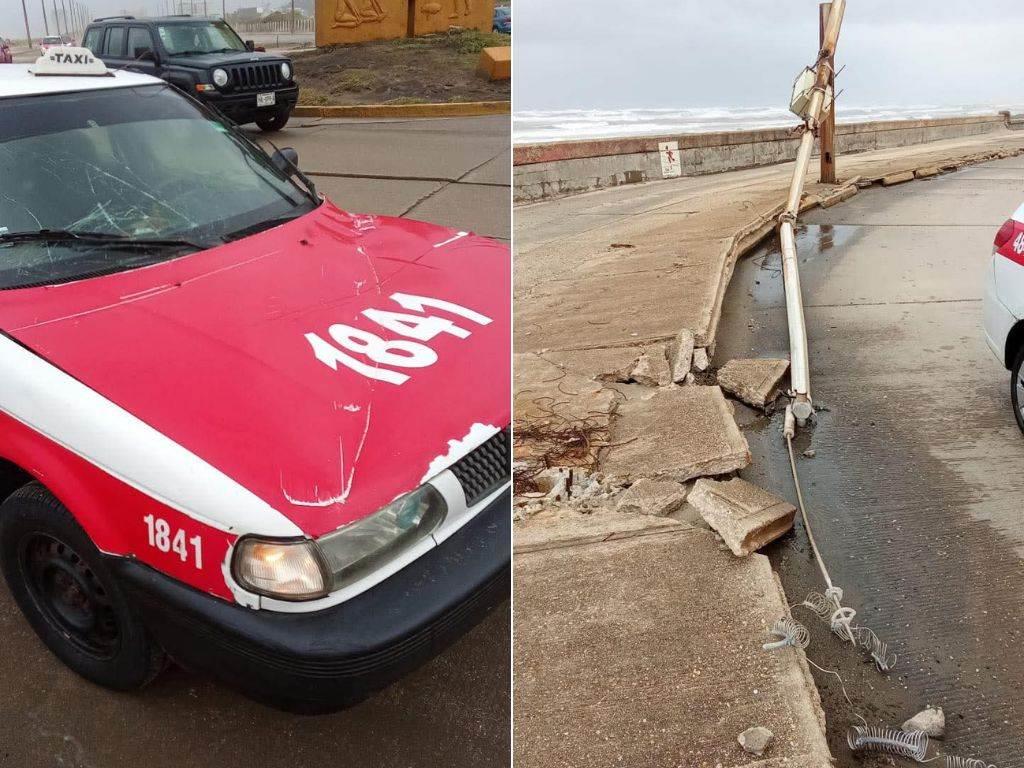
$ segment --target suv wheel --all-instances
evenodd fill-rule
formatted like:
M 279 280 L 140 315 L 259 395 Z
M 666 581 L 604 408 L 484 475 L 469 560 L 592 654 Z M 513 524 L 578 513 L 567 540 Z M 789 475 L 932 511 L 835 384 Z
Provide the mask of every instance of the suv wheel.
M 40 484 L 32 482 L 15 492 L 0 507 L 0 552 L 3 573 L 13 597 L 35 632 L 51 651 L 72 670 L 92 682 L 120 691 L 140 688 L 155 678 L 165 665 L 165 654 L 151 639 L 108 570 L 99 551 L 63 505 Z
M 255 120 L 256 125 L 264 132 L 272 132 L 280 130 L 286 125 L 290 116 L 290 111 L 281 111 L 269 117 Z

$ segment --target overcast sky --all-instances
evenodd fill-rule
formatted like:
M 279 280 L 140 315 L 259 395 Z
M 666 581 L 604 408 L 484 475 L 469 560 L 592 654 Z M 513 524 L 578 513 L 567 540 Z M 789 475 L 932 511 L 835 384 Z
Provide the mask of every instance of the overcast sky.
M 817 1 L 808 0 L 514 0 L 514 110 L 786 105 L 793 78 L 814 59 L 818 43 Z M 837 66 L 847 65 L 836 85 L 846 103 L 853 106 L 901 105 L 1022 104 L 1024 93 L 1024 2 L 1017 0 L 848 0 L 837 55 Z
M 170 7 L 176 7 L 181 0 L 72 0 L 91 10 L 89 18 L 126 12 L 135 15 L 154 15 Z M 22 9 L 22 0 L 0 0 L 0 36 L 21 39 L 26 36 Z M 45 4 L 51 34 L 55 34 L 53 15 L 54 0 L 25 0 L 31 31 L 34 39 L 41 37 L 44 31 L 41 6 Z M 228 12 L 247 6 L 277 6 L 284 0 L 224 0 Z M 207 0 L 207 9 L 210 14 L 220 13 L 222 0 Z M 64 28 L 64 12 L 60 0 L 56 0 L 62 32 Z M 193 0 L 197 13 L 201 13 L 202 0 Z M 190 0 L 184 0 L 187 13 Z M 70 0 L 63 0 L 67 6 Z

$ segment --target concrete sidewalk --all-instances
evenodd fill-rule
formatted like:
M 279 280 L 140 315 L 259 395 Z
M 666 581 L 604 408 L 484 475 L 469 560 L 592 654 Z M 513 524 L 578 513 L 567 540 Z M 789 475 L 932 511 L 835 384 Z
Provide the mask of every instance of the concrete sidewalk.
M 640 480 L 658 483 L 662 515 L 665 496 L 686 496 L 692 478 L 731 474 L 750 463 L 749 449 L 717 384 L 715 341 L 724 295 L 737 259 L 772 232 L 793 171 L 786 165 L 629 186 L 517 208 L 515 292 L 517 516 L 516 531 L 516 751 L 524 766 L 615 765 L 829 765 L 816 693 L 807 689 L 803 652 L 769 656 L 759 648 L 786 604 L 765 558 L 755 554 L 741 560 L 719 550 L 688 504 L 668 513 L 684 527 L 653 532 L 646 516 L 611 512 Z M 1024 151 L 1024 133 L 1002 132 L 839 158 L 840 186 L 809 185 L 804 207 L 831 204 L 857 192 L 854 182 L 922 169 L 922 175 Z M 775 750 L 759 761 L 737 749 L 736 735 L 768 714 L 777 714 Z M 548 467 L 575 466 L 572 473 Z
M 688 524 L 660 519 L 658 526 L 635 529 L 629 517 L 594 512 L 594 525 L 585 539 L 560 541 L 547 548 L 517 546 L 515 557 L 514 752 L 516 764 L 529 768 L 629 766 L 669 766 L 829 768 L 830 758 L 824 736 L 824 716 L 802 652 L 791 648 L 771 653 L 760 648 L 775 620 L 788 615 L 785 598 L 764 555 L 739 559 L 716 549 L 710 533 Z M 770 729 L 775 737 L 762 758 L 745 752 L 737 740 L 740 733 L 757 726 Z

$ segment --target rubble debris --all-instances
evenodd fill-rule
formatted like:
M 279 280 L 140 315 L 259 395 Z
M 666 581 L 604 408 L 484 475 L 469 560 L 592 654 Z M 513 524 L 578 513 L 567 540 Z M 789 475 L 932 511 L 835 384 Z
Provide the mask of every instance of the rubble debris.
M 927 167 L 919 168 L 915 170 L 914 174 L 916 178 L 920 179 L 933 177 L 939 174 L 940 170 L 937 166 L 929 166 Z
M 808 449 L 803 451 L 802 455 L 806 458 L 814 458 L 816 455 L 816 451 L 813 449 Z
M 758 726 L 749 728 L 738 736 L 737 740 L 743 749 L 748 753 L 757 756 L 762 756 L 772 742 L 774 735 L 772 731 L 764 727 Z
M 687 373 L 682 382 L 681 383 L 685 386 L 692 386 L 696 384 L 696 377 L 691 373 Z
M 595 376 L 595 380 L 612 383 L 629 383 L 632 379 L 633 373 L 641 358 L 638 354 L 629 362 L 625 365 L 606 372 L 601 373 Z
M 875 182 L 871 179 L 863 178 L 859 178 L 855 183 L 858 189 L 864 189 L 872 186 Z
M 913 171 L 905 171 L 898 173 L 889 175 L 882 177 L 881 182 L 883 186 L 887 187 L 911 181 L 915 178 Z
M 616 508 L 619 512 L 649 515 L 663 517 L 677 510 L 685 503 L 688 491 L 683 485 L 670 480 L 664 481 L 642 478 L 633 484 L 619 496 Z
M 682 482 L 698 477 L 724 474 L 746 467 L 750 460 L 749 448 L 735 421 L 732 407 L 717 386 L 660 387 L 645 397 L 631 399 L 619 405 L 611 427 L 607 447 L 600 452 L 599 468 L 606 476 L 624 484 L 634 483 L 641 478 L 669 479 Z
M 762 409 L 773 400 L 777 389 L 789 366 L 788 360 L 780 359 L 738 359 L 731 360 L 718 370 L 718 384 L 726 391 L 748 404 Z
M 829 208 L 852 197 L 857 194 L 859 190 L 855 184 L 849 184 L 840 188 L 831 194 L 825 197 L 821 202 L 822 208 Z
M 666 348 L 666 353 L 672 382 L 681 383 L 686 376 L 690 372 L 694 350 L 694 335 L 691 330 L 683 328 Z
M 758 487 L 739 478 L 726 481 L 718 481 L 704 478 L 697 481 L 688 499 L 688 503 L 699 511 L 704 519 L 722 538 L 735 556 L 746 556 L 786 533 L 793 525 L 796 508 L 788 502 Z
M 706 348 L 701 347 L 694 350 L 692 361 L 692 369 L 698 372 L 703 372 L 709 367 L 710 363 L 708 353 Z
M 650 354 L 645 350 L 641 355 L 630 374 L 631 381 L 644 386 L 655 387 L 670 384 L 670 376 L 667 355 Z
M 928 707 L 903 723 L 902 730 L 906 732 L 922 731 L 932 738 L 943 739 L 945 731 L 945 716 L 941 707 Z

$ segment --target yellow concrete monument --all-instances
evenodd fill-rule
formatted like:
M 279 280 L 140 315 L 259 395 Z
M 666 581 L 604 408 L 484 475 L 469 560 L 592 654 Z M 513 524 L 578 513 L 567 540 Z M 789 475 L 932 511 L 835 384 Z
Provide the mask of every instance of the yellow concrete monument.
M 452 27 L 491 31 L 494 0 L 316 0 L 316 45 L 322 46 L 445 32 Z
M 453 26 L 490 32 L 493 22 L 494 5 L 493 0 L 413 0 L 411 5 L 412 21 L 412 35 L 418 35 L 444 32 Z

